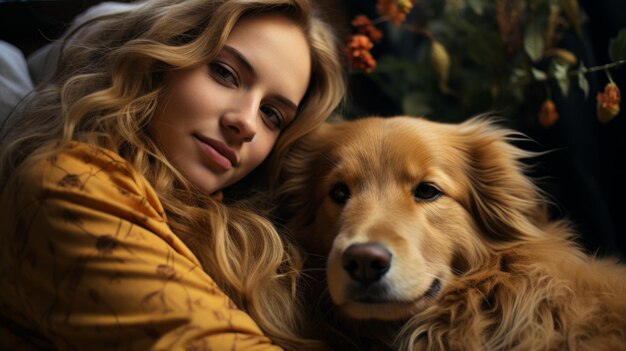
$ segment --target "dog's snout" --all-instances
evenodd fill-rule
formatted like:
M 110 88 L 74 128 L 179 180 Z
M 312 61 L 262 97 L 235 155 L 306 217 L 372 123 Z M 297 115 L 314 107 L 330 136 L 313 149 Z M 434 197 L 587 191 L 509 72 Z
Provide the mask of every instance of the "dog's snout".
M 368 284 L 376 281 L 386 274 L 390 267 L 392 255 L 383 245 L 379 244 L 368 243 L 366 244 L 353 244 L 346 249 L 343 255 L 342 260 L 344 270 L 349 274 L 351 278 L 361 283 Z

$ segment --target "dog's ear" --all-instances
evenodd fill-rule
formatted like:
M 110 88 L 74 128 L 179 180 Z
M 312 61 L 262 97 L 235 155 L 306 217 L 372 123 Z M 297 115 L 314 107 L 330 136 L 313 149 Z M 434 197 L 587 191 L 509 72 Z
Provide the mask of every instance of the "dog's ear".
M 275 216 L 284 221 L 289 221 L 299 226 L 305 226 L 313 220 L 316 206 L 320 192 L 315 188 L 318 182 L 312 181 L 319 177 L 323 177 L 328 171 L 332 164 L 327 155 L 329 150 L 334 146 L 335 139 L 332 135 L 337 126 L 326 123 L 296 141 L 282 160 L 281 164 L 278 184 L 273 191 L 277 204 L 277 209 Z
M 526 168 L 521 160 L 534 156 L 531 152 L 525 151 L 511 144 L 512 141 L 526 139 L 523 135 L 497 126 L 485 117 L 478 117 L 461 124 L 459 130 L 467 154 L 468 166 L 465 173 L 469 175 L 469 187 L 470 191 L 467 206 L 483 232 L 490 238 L 499 241 L 522 240 L 539 235 L 538 226 L 547 221 L 547 215 L 540 191 L 524 173 Z

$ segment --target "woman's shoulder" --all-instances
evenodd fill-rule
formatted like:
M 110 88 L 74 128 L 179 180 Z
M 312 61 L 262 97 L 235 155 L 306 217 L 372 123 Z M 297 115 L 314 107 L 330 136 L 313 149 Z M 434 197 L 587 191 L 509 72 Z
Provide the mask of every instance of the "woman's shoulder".
M 126 180 L 132 183 L 136 183 L 137 174 L 129 163 L 116 153 L 106 149 L 81 142 L 72 141 L 64 144 L 52 144 L 36 151 L 27 158 L 20 169 L 20 180 L 29 182 L 29 186 L 36 187 L 40 186 L 47 187 L 52 184 L 64 188 L 84 188 L 87 184 L 79 180 L 93 178 L 117 182 L 121 180 Z
M 105 175 L 110 178 L 130 178 L 134 179 L 139 177 L 138 173 L 134 169 L 129 162 L 113 151 L 92 145 L 80 142 L 70 142 L 58 152 L 56 157 L 52 156 L 51 162 L 52 167 L 62 165 L 70 169 L 82 172 L 87 172 Z
M 62 144 L 58 143 L 49 145 L 32 154 L 27 161 L 31 165 L 25 168 L 25 171 L 29 171 L 38 172 L 42 170 L 62 169 L 68 171 L 84 172 L 96 169 L 97 170 L 104 173 L 113 173 L 122 172 L 123 175 L 131 177 L 134 176 L 132 166 L 118 154 L 110 150 L 82 142 L 73 141 Z
M 136 171 L 132 165 L 115 152 L 106 149 L 81 142 L 72 141 L 61 146 L 57 145 L 51 145 L 33 155 L 26 160 L 14 185 L 14 190 L 23 195 L 30 193 L 35 198 L 54 196 L 72 197 L 86 201 L 93 201 L 125 203 L 153 218 L 165 220 L 164 210 L 154 190 L 147 180 Z

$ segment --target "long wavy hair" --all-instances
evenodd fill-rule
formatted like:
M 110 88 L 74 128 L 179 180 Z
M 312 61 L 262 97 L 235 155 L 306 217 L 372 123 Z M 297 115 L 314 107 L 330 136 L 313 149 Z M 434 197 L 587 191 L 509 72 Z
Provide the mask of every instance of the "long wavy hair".
M 150 138 L 147 129 L 157 108 L 166 72 L 212 61 L 220 51 L 233 28 L 241 17 L 267 13 L 281 13 L 301 26 L 311 49 L 312 70 L 310 83 L 295 120 L 280 136 L 264 168 L 268 181 L 276 179 L 278 163 L 293 142 L 322 123 L 340 105 L 345 89 L 345 77 L 338 55 L 338 44 L 329 26 L 316 16 L 308 0 L 150 0 L 139 4 L 122 13 L 100 16 L 79 27 L 64 39 L 64 46 L 54 78 L 39 86 L 19 124 L 14 126 L 5 140 L 0 158 L 0 189 L 6 187 L 32 164 L 56 151 L 55 145 L 75 140 L 117 152 L 152 184 L 166 210 L 170 227 L 193 251 L 207 272 L 239 307 L 248 313 L 274 342 L 288 349 L 319 349 L 323 345 L 306 338 L 296 290 L 302 259 L 295 245 L 279 234 L 267 219 L 242 206 L 224 204 L 198 192 L 173 166 Z

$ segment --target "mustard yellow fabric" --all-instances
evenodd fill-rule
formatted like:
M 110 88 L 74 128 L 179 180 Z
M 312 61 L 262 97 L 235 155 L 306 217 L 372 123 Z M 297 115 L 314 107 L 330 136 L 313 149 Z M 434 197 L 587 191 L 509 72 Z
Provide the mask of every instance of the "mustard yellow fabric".
M 0 350 L 15 350 L 54 348 L 68 350 L 278 350 L 248 315 L 238 309 L 201 268 L 197 259 L 168 226 L 162 205 L 150 184 L 116 154 L 79 143 L 74 143 L 56 155 L 37 163 L 22 177 L 5 188 L 0 197 Z

